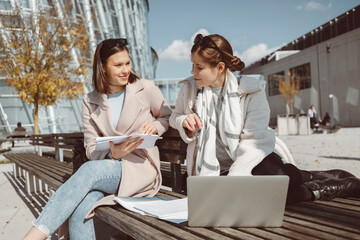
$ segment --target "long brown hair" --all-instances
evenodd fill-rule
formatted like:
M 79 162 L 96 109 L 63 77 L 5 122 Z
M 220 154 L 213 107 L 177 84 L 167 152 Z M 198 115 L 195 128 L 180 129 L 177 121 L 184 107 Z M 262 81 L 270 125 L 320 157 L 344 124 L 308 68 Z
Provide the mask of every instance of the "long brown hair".
M 240 71 L 244 69 L 245 65 L 238 57 L 233 55 L 233 50 L 229 42 L 222 36 L 218 34 L 213 34 L 203 37 L 201 35 L 201 40 L 196 42 L 196 40 L 191 50 L 191 54 L 198 53 L 201 58 L 208 63 L 213 67 L 217 66 L 221 62 L 225 62 L 225 70 L 228 69 L 231 71 Z M 203 39 L 206 40 L 206 38 L 209 38 L 213 41 L 201 41 Z
M 106 39 L 98 44 L 95 52 L 93 66 L 93 71 L 92 82 L 94 89 L 98 92 L 103 94 L 108 92 L 110 83 L 107 79 L 104 72 L 104 67 L 109 57 L 118 52 L 125 51 L 128 53 L 130 52 L 126 46 L 126 39 Z M 129 78 L 129 83 L 133 83 L 139 78 L 133 68 L 132 69 Z M 125 44 L 121 41 L 118 40 L 124 40 Z M 131 57 L 129 56 L 131 60 L 132 61 Z

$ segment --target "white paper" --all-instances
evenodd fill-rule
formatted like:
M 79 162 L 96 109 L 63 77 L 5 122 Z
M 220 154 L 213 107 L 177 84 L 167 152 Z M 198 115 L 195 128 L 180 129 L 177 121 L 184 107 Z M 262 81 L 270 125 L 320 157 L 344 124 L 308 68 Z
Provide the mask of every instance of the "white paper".
M 170 201 L 150 202 L 148 202 L 135 206 L 135 209 L 142 211 L 150 215 L 160 218 L 167 218 L 181 214 L 187 213 L 187 198 L 182 198 L 184 199 L 179 199 Z
M 110 149 L 110 145 L 109 141 L 111 141 L 115 144 L 118 144 L 126 140 L 129 136 L 125 135 L 121 136 L 120 136 L 100 137 L 96 138 L 96 144 L 95 151 L 101 151 L 108 150 Z M 145 140 L 136 148 L 142 149 L 143 148 L 149 148 L 154 147 L 156 140 L 160 138 L 162 138 L 157 135 L 151 134 L 134 134 L 136 135 L 131 135 L 133 141 L 137 136 Z
M 147 215 L 158 218 L 175 223 L 181 223 L 187 221 L 188 217 L 187 198 L 174 200 L 164 197 L 141 198 L 133 197 L 115 197 L 116 201 L 125 208 L 131 211 L 138 213 L 142 215 Z

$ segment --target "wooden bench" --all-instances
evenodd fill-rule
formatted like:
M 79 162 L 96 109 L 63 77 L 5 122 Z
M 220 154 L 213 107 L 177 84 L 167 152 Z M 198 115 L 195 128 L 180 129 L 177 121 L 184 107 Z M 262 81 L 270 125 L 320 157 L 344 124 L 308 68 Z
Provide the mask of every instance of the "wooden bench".
M 57 189 L 71 176 L 73 169 L 72 164 L 63 163 L 51 158 L 40 156 L 30 153 L 9 153 L 3 155 L 14 163 L 13 167 L 14 177 L 16 178 L 21 177 L 25 177 L 25 187 L 28 194 L 31 194 L 35 192 L 40 192 L 49 191 L 49 186 L 53 190 Z
M 161 172 L 163 180 L 163 185 L 166 186 L 171 187 L 173 192 L 181 193 L 186 192 L 186 167 L 184 164 L 186 157 L 187 144 L 182 140 L 177 130 L 170 128 L 162 137 L 162 139 L 157 140 L 156 145 L 159 148 L 161 165 Z
M 360 233 L 360 199 L 348 198 L 339 198 L 330 202 L 324 201 L 308 202 L 300 203 L 286 207 L 283 227 L 279 228 L 196 228 L 188 227 L 187 223 L 175 224 L 147 216 L 143 216 L 129 211 L 117 205 L 112 207 L 106 206 L 97 208 L 95 212 L 97 217 L 135 239 L 359 239 Z M 50 187 L 56 189 L 71 175 L 72 171 L 71 164 L 62 163 L 55 160 L 39 156 L 32 154 L 5 154 L 6 157 L 21 166 L 25 170 L 44 181 Z M 172 151 L 178 148 L 169 145 L 171 140 L 176 142 L 177 136 L 173 129 L 169 131 L 158 144 L 163 158 L 165 155 L 169 159 L 178 164 L 177 160 L 184 159 L 187 151 Z M 157 194 L 160 196 L 165 196 L 176 199 L 185 197 L 185 195 L 163 189 Z M 84 155 L 80 147 L 75 147 L 74 158 L 80 158 Z M 168 168 L 182 169 L 181 175 L 184 170 L 182 167 L 172 167 L 169 163 Z M 14 169 L 14 174 L 18 175 L 17 169 Z M 184 184 L 185 177 L 179 181 Z M 177 175 L 169 174 L 172 177 Z
M 84 142 L 80 142 L 83 137 L 83 132 L 78 132 L 74 133 L 67 133 L 47 134 L 31 135 L 31 140 L 30 144 L 34 145 L 37 149 L 38 155 L 43 156 L 47 156 L 52 157 L 61 162 L 65 160 L 68 162 L 72 162 L 72 159 L 74 155 L 74 147 L 80 144 L 80 148 L 82 143 Z M 43 152 L 42 147 L 45 146 L 54 148 L 54 151 L 47 152 Z
M 31 131 L 16 131 L 12 132 L 1 132 L 0 137 L 1 135 L 0 144 L 1 145 L 5 142 L 12 142 L 14 147 L 15 140 L 16 141 L 26 141 L 30 140 L 30 136 L 34 133 Z
M 297 239 L 301 240 L 308 239 L 359 239 L 360 235 L 360 199 L 346 199 L 340 198 L 330 202 L 321 201 L 300 203 L 286 207 L 283 226 L 279 228 L 211 228 L 189 227 L 186 222 L 181 224 L 176 224 L 163 221 L 152 217 L 140 215 L 129 211 L 119 206 L 111 207 L 99 207 L 96 211 L 96 216 L 135 239 L 281 239 Z M 178 194 L 164 190 L 162 190 L 157 194 L 160 196 L 166 196 L 175 199 L 185 197 L 184 195 Z
M 186 155 L 186 143 L 182 141 L 181 137 L 179 135 L 177 130 L 171 128 L 163 135 L 163 139 L 157 140 L 156 145 L 159 149 L 160 152 L 161 168 L 164 186 L 171 187 L 173 191 L 180 193 L 186 191 L 186 186 L 185 182 L 186 178 L 186 167 L 184 163 Z M 84 137 L 82 132 L 76 133 L 64 133 L 50 134 L 32 135 L 30 144 L 36 146 L 39 155 L 51 157 L 61 161 L 72 162 L 74 166 L 74 173 L 84 162 L 88 161 L 85 153 L 84 144 Z M 53 151 L 43 152 L 40 146 L 52 147 L 56 150 Z

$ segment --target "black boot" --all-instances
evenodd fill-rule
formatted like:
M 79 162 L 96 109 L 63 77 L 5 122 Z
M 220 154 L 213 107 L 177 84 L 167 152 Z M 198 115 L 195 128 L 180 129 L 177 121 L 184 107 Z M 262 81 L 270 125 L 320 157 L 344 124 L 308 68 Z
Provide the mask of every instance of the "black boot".
M 351 177 L 355 177 L 354 175 L 346 171 L 339 169 L 331 169 L 333 170 L 319 171 L 307 171 L 312 175 L 311 177 L 311 181 L 316 180 L 335 179 L 339 179 Z
M 337 197 L 360 197 L 360 179 L 353 177 L 348 177 L 350 178 L 337 179 L 317 180 L 304 183 L 313 193 L 316 200 L 331 200 Z

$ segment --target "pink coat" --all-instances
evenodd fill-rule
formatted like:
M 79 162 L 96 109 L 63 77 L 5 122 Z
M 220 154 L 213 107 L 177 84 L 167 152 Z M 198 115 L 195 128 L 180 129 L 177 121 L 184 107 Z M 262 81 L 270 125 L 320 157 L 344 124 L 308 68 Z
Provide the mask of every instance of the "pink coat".
M 108 151 L 95 151 L 95 143 L 96 137 L 103 136 L 110 136 L 135 134 L 143 123 L 147 121 L 153 121 L 160 135 L 167 131 L 169 124 L 168 122 L 171 111 L 158 87 L 154 85 L 153 81 L 140 79 L 135 82 L 126 86 L 125 100 L 122 112 L 116 129 L 114 129 L 111 119 L 110 110 L 107 99 L 106 94 L 101 94 L 96 91 L 90 92 L 84 96 L 83 105 L 83 116 L 84 140 L 87 157 L 91 160 L 104 159 Z M 160 161 L 157 147 L 147 149 L 138 149 L 122 158 L 122 174 L 121 181 L 117 195 L 122 197 L 133 196 L 139 197 L 146 196 L 154 196 L 158 191 L 161 185 Z M 87 217 L 92 217 L 94 214 L 93 210 L 98 206 L 103 205 L 115 205 L 114 195 L 109 195 L 97 202 L 89 212 Z

